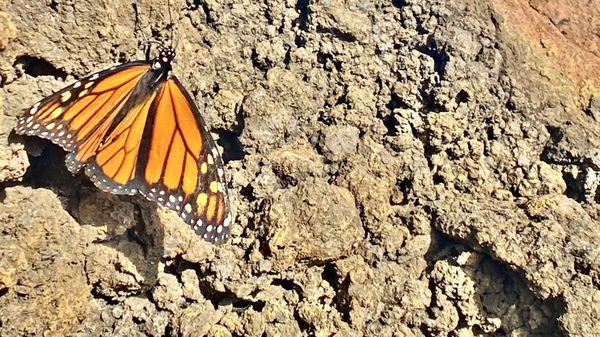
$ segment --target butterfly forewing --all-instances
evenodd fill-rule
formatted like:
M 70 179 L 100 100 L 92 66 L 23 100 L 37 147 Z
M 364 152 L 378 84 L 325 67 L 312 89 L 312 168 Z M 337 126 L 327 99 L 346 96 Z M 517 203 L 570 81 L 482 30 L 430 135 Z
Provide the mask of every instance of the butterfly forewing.
M 153 124 L 162 126 L 147 129 L 142 146 L 146 148 L 145 155 L 140 157 L 141 161 L 139 176 L 144 178 L 144 188 L 140 190 L 146 197 L 175 211 L 200 235 L 209 241 L 218 243 L 228 239 L 231 221 L 230 209 L 223 170 L 223 163 L 217 147 L 209 133 L 204 122 L 189 95 L 174 76 L 162 86 L 155 105 L 156 109 L 150 112 Z
M 81 153 L 82 147 L 86 144 L 88 152 L 94 152 L 94 142 L 85 142 L 90 138 L 100 138 L 95 132 L 111 117 L 110 110 L 116 108 L 115 97 L 110 102 L 111 94 L 116 92 L 127 93 L 123 87 L 128 87 L 135 83 L 143 73 L 150 68 L 142 62 L 134 62 L 110 69 L 102 71 L 89 76 L 67 87 L 35 104 L 30 110 L 20 117 L 15 130 L 17 134 L 33 135 L 48 139 L 68 151 Z M 119 102 L 125 101 L 127 97 L 121 96 Z M 121 76 L 124 72 L 128 74 L 127 78 Z

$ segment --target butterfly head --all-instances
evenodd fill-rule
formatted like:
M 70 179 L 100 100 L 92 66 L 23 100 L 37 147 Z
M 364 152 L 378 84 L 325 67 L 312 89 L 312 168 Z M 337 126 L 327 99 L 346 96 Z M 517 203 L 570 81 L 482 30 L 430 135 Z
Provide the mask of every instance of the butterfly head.
M 152 67 L 154 70 L 158 70 L 166 72 L 170 71 L 172 67 L 172 63 L 175 56 L 175 52 L 172 48 L 168 47 L 160 46 L 157 50 L 158 54 L 152 61 Z

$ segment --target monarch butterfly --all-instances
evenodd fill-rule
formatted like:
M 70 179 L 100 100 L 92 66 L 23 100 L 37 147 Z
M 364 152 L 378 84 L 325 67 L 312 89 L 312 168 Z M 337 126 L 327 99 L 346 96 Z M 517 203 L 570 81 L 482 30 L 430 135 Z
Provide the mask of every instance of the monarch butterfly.
M 146 59 L 123 64 L 91 75 L 61 90 L 33 105 L 18 121 L 15 130 L 17 134 L 35 135 L 49 140 L 67 150 L 66 165 L 70 172 L 75 173 L 84 168 L 86 174 L 100 190 L 118 194 L 132 195 L 138 193 L 148 199 L 173 210 L 201 236 L 209 242 L 221 243 L 229 237 L 231 217 L 222 159 L 201 115 L 189 94 L 172 72 L 172 65 L 175 54 L 174 48 L 161 45 L 157 49 L 157 57 L 150 58 L 150 47 L 146 51 Z

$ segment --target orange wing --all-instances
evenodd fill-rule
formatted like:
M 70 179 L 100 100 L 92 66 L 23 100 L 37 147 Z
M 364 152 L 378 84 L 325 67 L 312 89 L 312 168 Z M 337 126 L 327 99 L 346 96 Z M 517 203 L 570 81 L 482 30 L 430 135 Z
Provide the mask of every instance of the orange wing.
M 142 62 L 135 62 L 94 74 L 78 82 L 35 104 L 30 111 L 19 119 L 16 129 L 17 134 L 35 135 L 52 141 L 71 153 L 67 158 L 67 166 L 71 172 L 77 172 L 83 164 L 89 162 L 95 155 L 101 142 L 115 119 L 130 97 L 134 89 L 144 74 L 151 68 Z
M 86 166 L 85 172 L 98 187 L 105 191 L 117 194 L 134 194 L 140 189 L 144 188 L 143 183 L 136 179 L 137 165 L 140 154 L 140 149 L 147 120 L 150 109 L 156 96 L 156 92 L 151 92 L 130 108 L 125 116 L 114 128 L 98 148 L 93 161 Z
M 86 173 L 99 188 L 114 193 L 134 193 L 139 192 L 147 198 L 175 211 L 200 235 L 210 242 L 220 243 L 228 238 L 231 221 L 230 209 L 226 188 L 222 160 L 215 144 L 191 98 L 175 77 L 171 77 L 161 84 L 159 88 L 133 108 L 109 135 L 103 145 L 99 148 L 94 161 L 86 166 Z
M 153 127 L 147 142 L 147 155 L 143 160 L 143 180 L 149 188 L 141 192 L 148 198 L 178 212 L 183 219 L 192 226 L 197 233 L 212 242 L 221 242 L 228 238 L 231 220 L 230 209 L 227 193 L 222 160 L 217 148 L 198 110 L 188 94 L 174 75 L 164 83 L 156 101 L 156 108 L 153 114 Z
M 38 136 L 49 139 L 69 152 L 66 162 L 70 171 L 75 172 L 85 165 L 85 172 L 100 189 L 117 194 L 134 194 L 138 192 L 147 198 L 175 211 L 200 235 L 210 242 L 220 243 L 228 238 L 231 218 L 221 156 L 196 106 L 176 77 L 161 78 L 159 73 L 153 72 L 148 64 L 143 62 L 135 62 L 95 74 L 66 88 L 33 106 L 29 113 L 19 119 L 16 129 L 17 133 Z

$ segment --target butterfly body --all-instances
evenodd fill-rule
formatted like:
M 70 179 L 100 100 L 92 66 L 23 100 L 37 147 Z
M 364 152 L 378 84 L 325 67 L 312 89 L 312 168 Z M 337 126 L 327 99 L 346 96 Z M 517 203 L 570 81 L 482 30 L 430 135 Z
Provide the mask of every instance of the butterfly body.
M 228 238 L 231 219 L 222 161 L 216 145 L 191 97 L 176 77 L 172 73 L 172 63 L 176 53 L 172 49 L 160 46 L 156 58 L 123 64 L 94 74 L 85 78 L 37 103 L 20 118 L 15 129 L 18 134 L 33 135 L 48 139 L 67 150 L 66 166 L 74 174 L 83 168 L 95 185 L 105 191 L 116 194 L 140 194 L 174 211 L 201 236 L 208 241 L 219 243 Z

